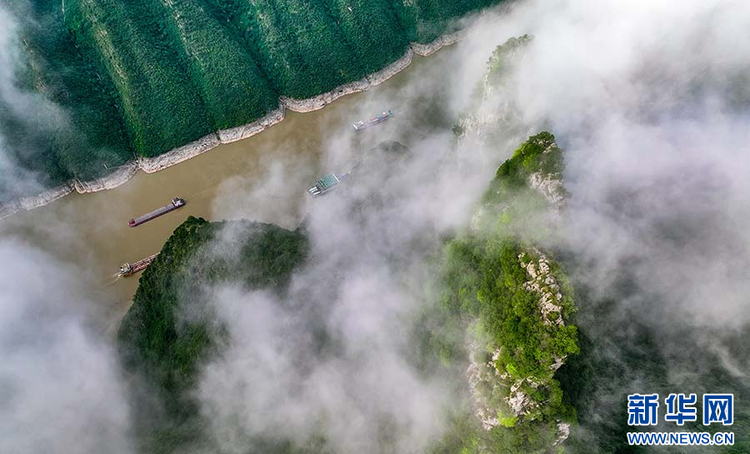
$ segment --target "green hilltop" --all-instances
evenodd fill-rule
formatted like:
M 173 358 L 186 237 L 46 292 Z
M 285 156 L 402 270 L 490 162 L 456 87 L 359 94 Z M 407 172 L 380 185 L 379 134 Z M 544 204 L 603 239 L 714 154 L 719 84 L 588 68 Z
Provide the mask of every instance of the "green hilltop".
M 190 216 L 171 236 L 156 259 L 143 273 L 131 307 L 121 323 L 117 337 L 119 353 L 124 367 L 143 387 L 132 387 L 136 433 L 144 452 L 155 453 L 179 452 L 186 447 L 204 442 L 201 421 L 190 393 L 196 384 L 198 368 L 203 361 L 221 352 L 224 344 L 224 332 L 210 308 L 211 290 L 223 283 L 238 285 L 247 290 L 262 289 L 283 293 L 294 269 L 303 263 L 307 256 L 307 238 L 299 231 L 289 231 L 273 225 L 247 221 L 210 222 Z M 218 238 L 231 239 L 232 250 L 217 250 Z M 188 320 L 179 316 L 187 313 L 193 314 Z
M 261 0 L 252 2 L 233 0 L 136 0 L 126 3 L 110 0 L 37 0 L 9 0 L 8 7 L 19 21 L 21 60 L 16 83 L 22 90 L 39 94 L 64 110 L 57 115 L 19 113 L 7 106 L 0 115 L 0 126 L 11 161 L 34 173 L 47 188 L 74 178 L 85 180 L 106 175 L 115 167 L 139 157 L 154 157 L 216 131 L 253 122 L 279 107 L 279 97 L 309 98 L 365 77 L 402 57 L 410 42 L 427 43 L 455 29 L 458 17 L 497 3 L 502 0 L 370 0 Z M 0 202 L 22 195 L 7 186 L 0 186 Z
M 438 307 L 434 316 L 442 320 L 442 329 L 431 334 L 431 343 L 445 366 L 470 358 L 470 366 L 466 373 L 472 399 L 468 409 L 456 413 L 453 429 L 438 446 L 437 452 L 476 452 L 545 453 L 565 439 L 571 425 L 576 422 L 575 410 L 565 398 L 556 374 L 568 358 L 579 353 L 577 328 L 571 321 L 576 309 L 573 289 L 563 267 L 550 251 L 539 246 L 554 229 L 555 222 L 542 214 L 557 209 L 530 184 L 535 174 L 543 177 L 564 196 L 561 178 L 564 156 L 551 133 L 543 132 L 530 138 L 517 149 L 512 157 L 501 165 L 483 197 L 470 229 L 447 242 L 443 255 Z

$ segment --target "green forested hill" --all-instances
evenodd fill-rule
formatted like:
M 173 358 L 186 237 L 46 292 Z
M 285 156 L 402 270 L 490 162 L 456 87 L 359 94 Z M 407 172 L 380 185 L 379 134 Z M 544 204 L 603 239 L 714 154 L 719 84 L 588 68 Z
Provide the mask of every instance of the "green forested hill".
M 550 209 L 548 201 L 529 184 L 531 174 L 541 174 L 553 180 L 560 181 L 564 165 L 563 152 L 556 146 L 554 136 L 546 131 L 531 137 L 518 148 L 512 157 L 501 165 L 484 195 L 471 229 L 448 242 L 444 251 L 441 302 L 442 329 L 430 334 L 443 362 L 450 363 L 462 358 L 461 351 L 468 350 L 471 360 L 468 374 L 474 400 L 472 408 L 462 415 L 458 411 L 452 429 L 438 446 L 437 453 L 467 453 L 496 452 L 525 454 L 554 452 L 556 440 L 565 438 L 564 432 L 576 419 L 574 408 L 568 403 L 558 380 L 557 371 L 569 358 L 579 353 L 577 326 L 570 322 L 576 308 L 573 289 L 563 266 L 551 253 L 540 248 L 538 241 L 544 238 L 554 226 L 547 223 L 538 215 Z M 464 326 L 453 323 L 456 317 L 465 320 Z
M 65 112 L 56 118 L 5 107 L 0 114 L 0 132 L 7 140 L 5 146 L 12 160 L 25 169 L 37 172 L 44 185 L 51 186 L 73 178 L 88 179 L 101 176 L 136 156 L 154 157 L 212 132 L 254 121 L 277 107 L 279 97 L 308 98 L 375 72 L 402 56 L 410 42 L 429 42 L 443 33 L 452 31 L 453 20 L 471 11 L 494 4 L 501 0 L 370 0 L 255 0 L 137 0 L 126 2 L 110 0 L 7 0 L 7 7 L 19 24 L 20 64 L 17 73 L 17 85 L 26 92 L 39 92 Z M 12 187 L 0 187 L 0 202 L 18 196 Z
M 133 387 L 136 430 L 145 452 L 159 453 L 180 452 L 179 447 L 200 442 L 201 434 L 197 412 L 189 392 L 195 384 L 197 370 L 201 361 L 220 350 L 222 328 L 210 311 L 211 290 L 226 282 L 248 289 L 264 288 L 270 291 L 283 292 L 290 278 L 292 271 L 306 259 L 308 247 L 307 238 L 299 231 L 289 231 L 273 225 L 246 221 L 215 222 L 189 217 L 173 234 L 163 247 L 159 256 L 142 275 L 132 306 L 122 321 L 118 334 L 119 352 L 125 368 L 142 381 L 143 387 Z M 219 251 L 210 247 L 222 232 L 236 240 L 233 251 Z M 190 320 L 185 320 L 184 313 L 195 314 Z M 138 393 L 147 388 L 147 399 Z

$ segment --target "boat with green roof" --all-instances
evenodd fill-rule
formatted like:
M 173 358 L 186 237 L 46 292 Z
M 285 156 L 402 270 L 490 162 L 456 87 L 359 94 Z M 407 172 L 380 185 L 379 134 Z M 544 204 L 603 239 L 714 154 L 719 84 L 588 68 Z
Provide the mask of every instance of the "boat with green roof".
M 308 189 L 308 194 L 313 197 L 317 197 L 329 192 L 336 188 L 345 180 L 348 175 L 348 173 L 340 175 L 336 175 L 335 173 L 329 173 L 317 181 L 316 184 Z

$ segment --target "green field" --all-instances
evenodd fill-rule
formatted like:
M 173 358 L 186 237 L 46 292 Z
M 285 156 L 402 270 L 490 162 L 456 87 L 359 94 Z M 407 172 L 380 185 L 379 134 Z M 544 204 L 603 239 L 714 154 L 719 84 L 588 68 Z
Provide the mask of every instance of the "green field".
M 4 152 L 15 165 L 34 174 L 46 188 L 74 178 L 85 180 L 108 174 L 115 167 L 140 156 L 154 157 L 218 130 L 252 122 L 278 107 L 279 97 L 308 98 L 362 78 L 402 57 L 410 42 L 428 42 L 456 27 L 455 19 L 502 0 L 397 0 L 260 0 L 251 2 L 236 0 L 135 0 L 129 3 L 110 0 L 8 0 L 7 7 L 18 24 L 20 55 L 15 82 L 20 91 L 50 101 L 37 111 L 10 108 L 6 99 L 0 97 L 0 127 Z M 21 196 L 20 189 L 0 182 L 0 203 Z

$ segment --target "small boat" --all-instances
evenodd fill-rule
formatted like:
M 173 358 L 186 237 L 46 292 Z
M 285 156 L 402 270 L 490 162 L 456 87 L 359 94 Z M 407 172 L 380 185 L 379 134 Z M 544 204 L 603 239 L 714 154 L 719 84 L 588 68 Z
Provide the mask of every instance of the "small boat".
M 135 227 L 154 219 L 160 216 L 180 208 L 186 204 L 185 200 L 178 197 L 172 199 L 170 204 L 166 205 L 141 216 L 132 219 L 127 223 L 131 227 Z
M 337 175 L 333 173 L 329 173 L 317 181 L 315 185 L 308 189 L 308 194 L 313 197 L 317 197 L 329 192 L 336 188 L 347 178 L 348 174 Z
M 365 121 L 360 121 L 352 125 L 355 131 L 360 131 L 383 122 L 387 120 L 393 116 L 392 110 L 388 110 L 383 112 L 379 115 L 369 120 Z

